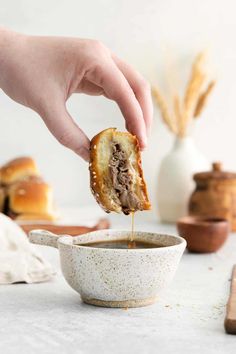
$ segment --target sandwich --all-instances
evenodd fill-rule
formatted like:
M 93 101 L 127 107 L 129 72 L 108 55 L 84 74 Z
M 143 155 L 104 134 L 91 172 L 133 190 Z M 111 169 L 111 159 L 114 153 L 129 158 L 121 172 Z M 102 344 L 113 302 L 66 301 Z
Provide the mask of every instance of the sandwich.
M 114 128 L 110 128 L 101 132 L 91 140 L 90 151 L 90 162 L 89 166 L 90 174 L 90 184 L 92 192 L 97 201 L 106 212 L 122 212 L 127 215 L 138 210 L 149 210 L 151 207 L 148 197 L 146 185 L 143 175 L 141 164 L 141 157 L 139 145 L 137 137 L 127 132 L 119 132 Z

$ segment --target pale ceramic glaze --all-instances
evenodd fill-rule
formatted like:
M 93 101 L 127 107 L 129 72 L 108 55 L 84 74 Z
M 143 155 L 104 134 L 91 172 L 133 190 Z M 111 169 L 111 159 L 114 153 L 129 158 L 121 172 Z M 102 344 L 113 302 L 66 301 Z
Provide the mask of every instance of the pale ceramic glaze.
M 127 239 L 130 231 L 112 230 L 102 230 L 96 231 L 76 237 L 66 236 L 59 237 L 46 231 L 38 230 L 30 232 L 29 237 L 31 242 L 59 248 L 62 271 L 66 280 L 71 287 L 80 294 L 83 301 L 90 304 L 109 307 L 133 307 L 144 306 L 153 303 L 162 290 L 169 284 L 175 273 L 182 255 L 186 246 L 186 241 L 182 238 L 178 236 L 165 235 L 146 232 L 135 232 L 135 240 L 146 241 L 169 246 L 160 248 L 144 249 L 106 249 L 82 246 L 84 243 L 112 240 Z
M 192 177 L 194 173 L 208 170 L 210 168 L 210 164 L 202 154 L 197 149 L 191 137 L 185 137 L 183 138 L 176 138 L 175 144 L 170 152 L 163 160 L 160 167 L 159 176 L 158 174 L 157 197 L 158 208 L 160 219 L 164 222 L 176 222 L 179 218 L 188 214 L 188 204 L 190 196 L 194 189 L 194 182 Z

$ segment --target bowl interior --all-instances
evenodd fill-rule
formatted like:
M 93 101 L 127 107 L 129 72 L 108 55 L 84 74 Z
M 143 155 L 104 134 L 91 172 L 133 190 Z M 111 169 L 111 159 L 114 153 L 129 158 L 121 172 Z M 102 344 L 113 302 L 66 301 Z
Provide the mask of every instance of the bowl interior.
M 214 223 L 227 222 L 227 220 L 223 218 L 209 217 L 205 218 L 204 217 L 203 221 L 211 223 Z
M 85 234 L 77 237 L 73 237 L 73 245 L 78 246 L 82 246 L 85 244 L 106 241 L 130 240 L 130 230 L 100 230 Z M 139 231 L 135 231 L 134 234 L 134 241 L 140 241 L 148 243 L 156 244 L 158 247 L 163 246 L 163 248 L 158 248 L 161 249 L 168 247 L 173 247 L 185 243 L 184 239 L 178 236 Z M 125 251 L 121 249 L 117 249 L 117 251 Z M 130 251 L 134 251 L 138 249 L 130 249 Z M 156 247 L 152 249 L 157 249 Z

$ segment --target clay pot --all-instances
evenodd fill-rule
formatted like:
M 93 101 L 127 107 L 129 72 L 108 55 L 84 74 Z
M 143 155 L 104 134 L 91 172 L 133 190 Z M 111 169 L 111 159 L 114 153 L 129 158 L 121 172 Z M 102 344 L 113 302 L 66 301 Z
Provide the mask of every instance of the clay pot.
M 207 218 L 187 216 L 178 220 L 177 225 L 179 235 L 186 239 L 187 243 L 187 249 L 192 252 L 204 253 L 208 253 L 215 252 L 224 244 L 228 236 L 230 230 L 230 226 L 228 220 L 224 219 L 216 218 Z
M 189 214 L 194 216 L 211 217 L 222 218 L 226 219 L 230 221 L 232 230 L 236 231 L 236 173 L 224 172 L 220 163 L 213 163 L 213 167 L 212 171 L 206 172 L 198 173 L 194 175 L 194 179 L 196 183 L 196 188 L 191 197 L 189 203 Z

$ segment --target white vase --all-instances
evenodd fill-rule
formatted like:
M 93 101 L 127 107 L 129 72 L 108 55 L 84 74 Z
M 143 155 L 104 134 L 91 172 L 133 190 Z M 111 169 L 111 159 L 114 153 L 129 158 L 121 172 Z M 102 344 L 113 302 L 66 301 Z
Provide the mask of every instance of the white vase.
M 163 160 L 161 164 L 158 179 L 157 195 L 159 215 L 162 222 L 176 222 L 178 218 L 187 215 L 189 198 L 194 188 L 193 173 L 209 170 L 210 166 L 208 161 L 196 147 L 192 138 L 188 136 L 183 138 L 177 138 L 172 149 L 169 153 Z

